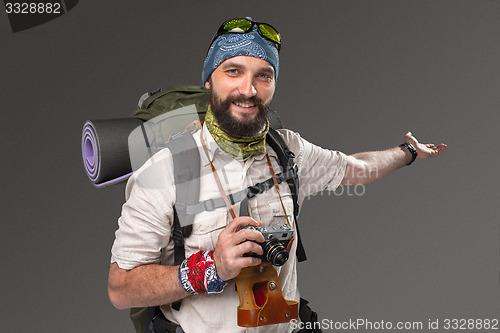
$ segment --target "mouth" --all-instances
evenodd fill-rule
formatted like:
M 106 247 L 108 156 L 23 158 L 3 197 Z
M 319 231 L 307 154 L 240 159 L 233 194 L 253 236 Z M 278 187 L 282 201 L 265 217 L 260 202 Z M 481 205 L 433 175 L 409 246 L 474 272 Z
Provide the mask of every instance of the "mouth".
M 257 106 L 253 103 L 251 102 L 234 102 L 232 103 L 240 107 L 245 108 L 251 108 Z
M 235 107 L 236 111 L 247 113 L 252 112 L 257 110 L 257 105 L 254 103 L 249 101 L 247 102 L 233 102 L 232 104 L 237 107 Z

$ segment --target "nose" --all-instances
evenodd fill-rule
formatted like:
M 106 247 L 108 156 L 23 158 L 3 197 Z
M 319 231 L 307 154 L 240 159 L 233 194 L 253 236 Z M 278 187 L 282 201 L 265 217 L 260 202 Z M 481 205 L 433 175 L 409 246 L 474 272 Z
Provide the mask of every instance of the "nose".
M 246 75 L 246 76 L 242 78 L 240 84 L 238 88 L 238 92 L 242 95 L 248 98 L 255 96 L 257 93 L 254 83 L 253 77 L 249 75 Z

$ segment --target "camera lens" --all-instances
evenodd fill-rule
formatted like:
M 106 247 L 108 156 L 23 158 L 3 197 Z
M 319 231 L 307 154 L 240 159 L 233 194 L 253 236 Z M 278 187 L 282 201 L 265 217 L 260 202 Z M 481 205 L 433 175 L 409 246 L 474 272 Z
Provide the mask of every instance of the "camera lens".
M 265 258 L 275 266 L 281 266 L 285 264 L 289 258 L 289 254 L 285 247 L 281 243 L 278 239 L 273 239 L 266 242 L 263 247 Z

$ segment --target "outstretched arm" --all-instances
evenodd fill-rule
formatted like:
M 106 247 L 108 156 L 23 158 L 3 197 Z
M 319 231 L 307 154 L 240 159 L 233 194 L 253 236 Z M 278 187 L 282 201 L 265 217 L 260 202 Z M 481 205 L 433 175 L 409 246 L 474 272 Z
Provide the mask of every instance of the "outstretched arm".
M 398 146 L 386 150 L 380 151 L 364 152 L 351 155 L 347 157 L 347 168 L 343 179 L 340 185 L 356 185 L 369 183 L 384 177 L 396 170 L 406 165 L 412 161 L 412 155 L 407 147 Z M 409 131 L 404 138 L 404 142 L 410 143 L 414 147 L 418 153 L 417 159 L 421 159 L 438 156 L 446 150 L 447 144 L 440 144 L 437 146 L 433 144 L 426 144 L 420 143 Z

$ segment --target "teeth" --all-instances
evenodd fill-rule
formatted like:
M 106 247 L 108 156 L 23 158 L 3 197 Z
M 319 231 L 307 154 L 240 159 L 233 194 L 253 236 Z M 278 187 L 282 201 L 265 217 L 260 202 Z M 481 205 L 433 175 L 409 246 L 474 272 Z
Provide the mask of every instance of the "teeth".
M 254 104 L 248 103 L 240 103 L 236 102 L 233 104 L 237 104 L 236 105 L 241 107 L 248 108 L 255 106 Z

